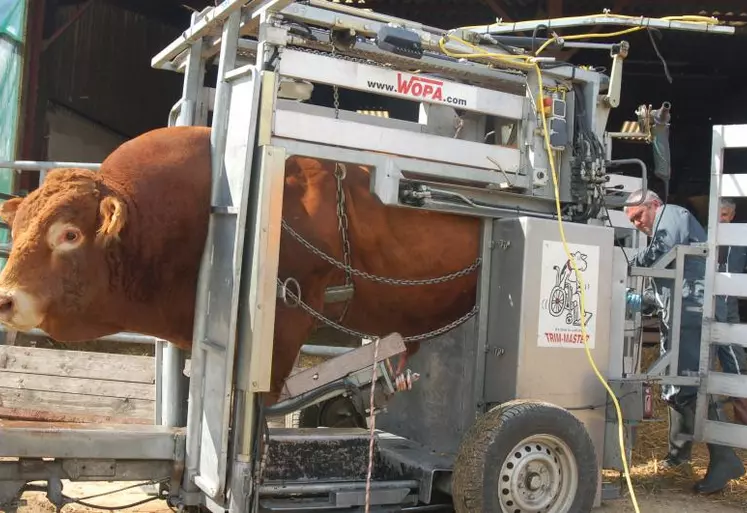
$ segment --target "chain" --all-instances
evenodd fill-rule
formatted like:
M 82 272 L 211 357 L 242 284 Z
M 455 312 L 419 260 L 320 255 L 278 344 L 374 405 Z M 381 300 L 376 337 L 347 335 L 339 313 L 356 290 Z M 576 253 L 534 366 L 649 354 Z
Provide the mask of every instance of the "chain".
M 307 313 L 316 319 L 341 332 L 357 338 L 374 338 L 377 336 L 368 334 L 347 328 L 329 319 L 316 311 L 307 304 L 299 299 L 294 293 L 286 289 L 283 293 L 291 299 Z M 451 330 L 462 324 L 477 314 L 479 307 L 475 305 L 472 310 L 454 321 L 438 329 L 422 334 L 403 338 L 403 342 L 411 342 L 424 340 L 438 336 Z M 280 287 L 284 287 L 282 281 L 277 278 L 277 283 Z
M 335 113 L 335 119 L 339 119 L 339 88 L 335 83 L 333 86 L 333 102 Z M 337 59 L 336 48 L 333 42 L 331 45 L 331 56 Z
M 348 228 L 349 224 L 346 212 L 345 197 L 345 193 L 343 187 L 343 181 L 346 176 L 347 169 L 344 164 L 336 162 L 334 174 L 336 182 L 338 228 L 341 238 L 343 258 L 343 263 L 345 267 L 345 287 L 352 287 L 352 274 L 350 269 L 352 269 L 351 250 L 348 234 Z M 352 296 L 345 301 L 342 313 L 340 315 L 338 322 L 343 322 L 349 308 Z
M 388 278 L 379 276 L 347 266 L 328 255 L 315 247 L 289 226 L 285 220 L 282 220 L 282 226 L 289 234 L 310 251 L 334 266 L 345 271 L 349 271 L 353 275 L 376 282 L 391 285 L 416 286 L 421 285 L 430 285 L 442 283 L 461 277 L 465 276 L 475 271 L 481 264 L 481 258 L 479 257 L 469 266 L 459 271 L 436 278 L 418 280 Z

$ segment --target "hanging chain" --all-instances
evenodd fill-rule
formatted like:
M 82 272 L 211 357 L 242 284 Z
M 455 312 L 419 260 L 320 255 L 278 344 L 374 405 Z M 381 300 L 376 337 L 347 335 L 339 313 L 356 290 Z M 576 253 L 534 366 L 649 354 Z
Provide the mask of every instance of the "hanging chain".
M 303 310 L 316 319 L 341 332 L 357 338 L 375 338 L 376 335 L 367 334 L 347 328 L 329 319 L 315 310 L 307 304 L 299 299 L 294 293 L 287 289 L 282 292 L 283 296 L 293 300 L 293 304 L 299 306 Z M 404 342 L 411 342 L 425 340 L 442 334 L 450 331 L 468 320 L 477 314 L 479 307 L 475 305 L 472 310 L 454 321 L 442 327 L 426 333 L 402 338 Z M 277 284 L 282 290 L 283 282 L 279 279 L 277 279 Z
M 347 266 L 318 249 L 305 239 L 287 224 L 285 220 L 281 220 L 281 225 L 289 234 L 310 251 L 329 263 L 342 270 L 349 271 L 352 275 L 367 279 L 376 282 L 391 285 L 416 286 L 423 285 L 430 285 L 442 283 L 470 274 L 476 270 L 481 264 L 481 258 L 479 257 L 469 266 L 459 271 L 436 278 L 431 278 L 418 280 L 389 278 L 379 276 Z
M 333 86 L 333 102 L 335 115 L 335 119 L 339 119 L 339 88 L 335 83 Z M 332 57 L 337 57 L 336 52 L 336 47 L 332 41 L 331 48 L 331 53 Z
M 346 177 L 347 167 L 343 164 L 336 161 L 334 174 L 336 182 L 337 206 L 338 230 L 341 238 L 343 259 L 345 278 L 344 287 L 353 287 L 351 268 L 352 270 L 351 249 L 348 234 L 348 230 L 349 224 L 346 212 L 345 195 L 343 187 L 343 181 Z M 338 319 L 338 322 L 343 322 L 349 308 L 352 299 L 352 295 L 345 301 L 342 313 Z

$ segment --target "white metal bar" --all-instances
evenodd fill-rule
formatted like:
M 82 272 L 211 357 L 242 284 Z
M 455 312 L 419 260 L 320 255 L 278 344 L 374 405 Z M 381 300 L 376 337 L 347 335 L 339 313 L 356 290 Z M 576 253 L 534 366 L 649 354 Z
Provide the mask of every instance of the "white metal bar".
M 712 342 L 717 343 L 727 343 L 739 345 L 747 348 L 747 324 L 734 324 L 717 322 L 713 322 L 711 325 L 711 329 L 710 333 Z
M 459 83 L 438 78 L 390 70 L 375 66 L 353 62 L 295 50 L 287 49 L 283 51 L 278 70 L 280 75 L 326 84 L 398 98 L 447 106 L 517 120 L 522 120 L 525 97 L 512 94 Z
M 257 225 L 260 229 L 254 231 L 251 279 L 252 288 L 256 288 L 249 304 L 254 322 L 252 337 L 249 392 L 269 392 L 271 387 L 271 373 L 267 370 L 271 368 L 275 317 L 275 309 L 277 301 L 277 282 L 281 229 L 286 153 L 284 148 L 265 146 L 261 155 L 261 173 L 258 181 L 259 197 L 265 198 L 257 208 Z
M 340 110 L 337 114 L 337 119 L 340 119 L 391 128 L 406 130 L 413 132 L 422 132 L 423 125 L 417 122 L 401 120 L 396 118 L 388 118 L 359 113 L 345 110 Z M 277 108 L 287 111 L 299 112 L 317 116 L 323 116 L 329 118 L 335 118 L 335 112 L 334 108 L 300 102 L 293 100 L 278 98 L 276 102 Z
M 552 29 L 559 28 L 605 25 L 642 26 L 640 27 L 726 34 L 735 34 L 735 28 L 727 26 L 716 26 L 702 22 L 688 22 L 642 17 L 624 17 L 602 14 L 581 16 L 518 22 L 506 22 L 487 26 L 482 30 L 495 34 L 502 34 L 527 31 L 531 31 L 541 25 L 545 25 L 548 31 Z
M 720 272 L 715 274 L 715 282 L 713 292 L 714 296 L 720 296 L 722 295 L 740 297 L 747 297 L 747 274 L 739 273 L 734 273 Z
M 704 294 L 702 318 L 705 323 L 705 329 L 701 329 L 701 338 L 699 360 L 699 376 L 708 376 L 711 371 L 712 343 L 712 333 L 710 327 L 715 319 L 715 306 L 716 295 L 719 295 L 719 286 L 717 273 L 719 209 L 719 204 L 722 191 L 723 155 L 724 151 L 722 131 L 719 126 L 714 126 L 712 132 L 712 147 L 708 212 L 708 237 L 707 244 L 708 252 L 706 257 L 704 281 Z M 700 386 L 697 391 L 695 418 L 693 434 L 696 440 L 702 440 L 706 434 L 707 426 L 709 425 L 708 416 L 709 402 L 706 387 Z
M 718 223 L 717 236 L 719 246 L 747 246 L 747 223 Z
M 153 337 L 135 333 L 121 332 L 116 334 L 100 337 L 93 340 L 100 341 L 105 341 L 125 343 L 133 343 L 154 344 L 157 339 Z M 34 329 L 17 333 L 33 336 L 52 338 L 49 334 L 40 329 Z M 0 332 L 14 331 L 8 329 L 4 326 L 0 324 Z
M 722 125 L 714 126 L 714 132 L 718 131 L 722 139 L 722 144 L 724 149 L 735 148 L 747 148 L 747 124 L 733 124 L 731 125 Z
M 154 424 L 157 425 L 165 425 L 163 411 L 163 390 L 164 386 L 163 379 L 164 372 L 163 359 L 164 348 L 167 342 L 160 340 L 156 340 L 155 345 L 155 390 L 156 394 L 155 401 Z
M 51 458 L 72 458 L 170 460 L 175 459 L 177 443 L 182 430 L 157 426 L 125 425 L 88 426 L 70 429 L 45 423 L 1 421 L 0 426 L 0 457 Z
M 414 21 L 375 12 L 368 11 L 361 9 L 337 3 L 330 2 L 326 0 L 309 0 L 309 5 L 327 10 L 333 11 L 377 21 L 386 24 L 392 23 L 399 26 L 403 25 L 415 29 L 431 31 L 435 33 L 442 33 L 441 29 L 434 27 L 430 27 Z M 306 6 L 298 5 L 301 9 Z
M 623 191 L 621 192 L 631 193 L 641 188 L 642 183 L 642 179 L 638 177 L 628 176 L 616 174 L 608 174 L 609 180 L 604 187 L 610 189 L 617 186 L 622 186 L 622 189 L 617 189 L 618 192 Z
M 743 197 L 747 196 L 747 174 L 729 174 L 720 176 L 720 197 Z
M 327 119 L 323 117 L 278 109 L 276 112 L 274 134 L 278 137 L 405 156 L 423 160 L 438 161 L 477 168 L 495 169 L 488 157 L 494 159 L 506 172 L 514 172 L 520 167 L 520 151 L 509 148 L 447 138 L 437 138 L 432 135 L 415 133 L 341 120 Z M 502 179 L 497 172 L 491 182 L 496 182 Z
M 225 0 L 222 3 L 206 12 L 198 22 L 192 25 L 182 33 L 182 35 L 171 43 L 154 57 L 151 62 L 152 68 L 169 69 L 168 62 L 173 59 L 181 53 L 190 48 L 190 44 L 197 41 L 210 33 L 211 29 L 218 28 L 234 12 L 240 9 L 252 0 Z
M 704 423 L 703 438 L 696 437 L 696 440 L 701 440 L 705 442 L 740 448 L 747 449 L 747 426 L 717 421 L 706 420 Z
M 154 57 L 151 62 L 152 68 L 172 70 L 171 61 L 189 48 L 191 43 L 195 42 L 209 34 L 212 30 L 217 29 L 229 18 L 232 13 L 239 11 L 245 6 L 250 13 L 252 19 L 269 10 L 279 10 L 290 4 L 292 0 L 224 0 L 221 4 L 209 10 L 201 17 L 199 21 L 183 32 L 181 36 L 171 43 Z
M 189 401 L 186 458 L 187 476 L 210 497 L 217 498 L 224 490 L 227 460 L 223 457 L 225 406 L 230 400 L 230 389 L 226 391 L 226 380 L 234 366 L 226 369 L 226 353 L 212 349 L 223 349 L 233 337 L 226 322 L 217 322 L 217 314 L 207 315 L 212 310 L 219 310 L 221 315 L 227 318 L 230 314 L 227 304 L 234 278 L 231 267 L 235 240 L 235 227 L 226 218 L 211 213 L 205 247 L 201 260 L 195 311 Z M 230 186 L 236 184 L 235 176 L 229 176 L 224 160 L 231 155 L 226 152 L 227 133 L 232 84 L 226 80 L 226 74 L 234 69 L 241 12 L 236 9 L 227 14 L 222 34 L 224 43 L 221 47 L 211 137 L 211 164 L 212 180 L 211 205 L 215 207 L 235 206 L 239 199 Z
M 711 371 L 708 376 L 707 383 L 707 393 L 710 394 L 724 395 L 734 397 L 747 397 L 747 375 L 742 375 Z
M 74 168 L 96 170 L 100 170 L 101 163 L 70 162 L 60 161 L 0 161 L 0 169 L 11 169 L 29 171 L 36 171 L 49 170 L 59 168 Z

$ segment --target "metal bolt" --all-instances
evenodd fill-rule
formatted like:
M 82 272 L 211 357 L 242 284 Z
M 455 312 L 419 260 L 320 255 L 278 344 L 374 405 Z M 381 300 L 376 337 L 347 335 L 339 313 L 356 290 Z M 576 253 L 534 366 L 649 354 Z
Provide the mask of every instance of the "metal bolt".
M 528 484 L 529 489 L 533 491 L 538 489 L 541 483 L 541 479 L 540 479 L 539 475 L 535 474 L 529 477 Z

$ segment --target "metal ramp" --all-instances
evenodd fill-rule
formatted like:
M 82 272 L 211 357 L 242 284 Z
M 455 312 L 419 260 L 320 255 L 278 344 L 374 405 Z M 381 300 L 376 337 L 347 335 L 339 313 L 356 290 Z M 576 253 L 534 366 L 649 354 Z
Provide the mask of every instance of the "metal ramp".
M 718 272 L 719 245 L 747 246 L 747 223 L 719 223 L 719 206 L 721 198 L 738 198 L 747 197 L 747 174 L 724 174 L 724 151 L 730 149 L 747 148 L 747 125 L 715 125 L 713 129 L 711 173 L 708 224 L 708 254 L 706 262 L 705 287 L 699 375 L 702 381 L 697 396 L 694 436 L 696 440 L 742 448 L 747 448 L 747 426 L 728 423 L 708 419 L 708 409 L 709 395 L 720 395 L 746 398 L 747 394 L 747 376 L 712 371 L 712 363 L 717 344 L 734 344 L 747 347 L 747 324 L 733 324 L 715 321 L 715 305 L 717 296 L 733 296 L 747 299 L 747 274 L 739 273 Z

